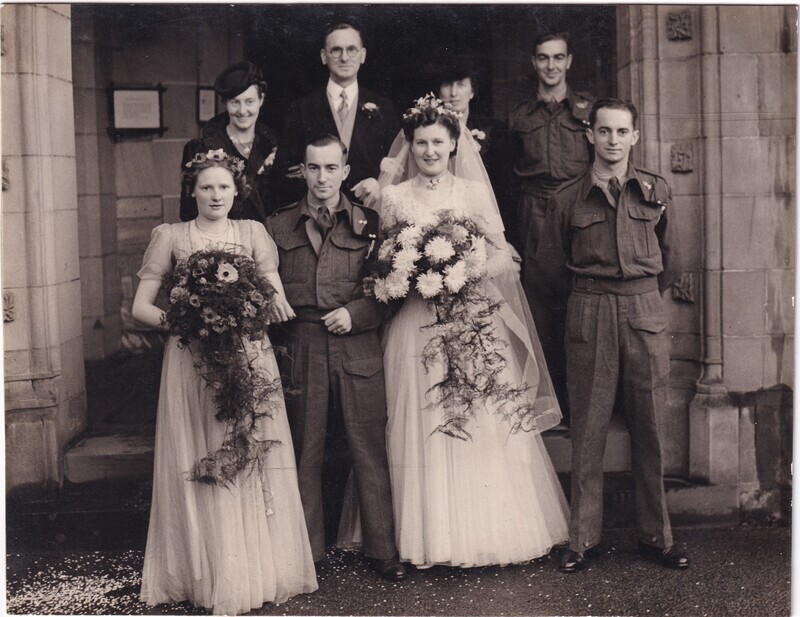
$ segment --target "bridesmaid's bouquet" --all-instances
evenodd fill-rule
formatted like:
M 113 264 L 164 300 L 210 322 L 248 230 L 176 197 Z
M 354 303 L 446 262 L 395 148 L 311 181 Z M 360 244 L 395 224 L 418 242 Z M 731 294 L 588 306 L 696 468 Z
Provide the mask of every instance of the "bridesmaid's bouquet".
M 435 323 L 427 326 L 433 333 L 424 348 L 422 360 L 427 372 L 434 366 L 443 367 L 443 377 L 430 389 L 433 397 L 429 407 L 443 410 L 443 422 L 433 431 L 466 440 L 472 438 L 466 427 L 473 416 L 475 404 L 495 403 L 498 413 L 508 420 L 513 432 L 532 429 L 532 408 L 521 400 L 529 387 L 525 384 L 513 386 L 500 379 L 508 361 L 503 351 L 508 344 L 497 335 L 494 317 L 502 302 L 491 298 L 482 282 L 488 276 L 489 248 L 492 244 L 478 222 L 449 210 L 405 216 L 402 210 L 397 214 L 398 221 L 385 230 L 383 242 L 370 262 L 367 281 L 376 300 L 386 304 L 406 298 L 413 290 L 430 303 L 436 318 Z
M 269 402 L 282 393 L 279 378 L 271 379 L 255 368 L 245 343 L 259 341 L 265 337 L 270 320 L 275 289 L 267 279 L 258 273 L 255 262 L 249 257 L 221 250 L 198 251 L 179 263 L 163 277 L 162 290 L 169 299 L 163 320 L 170 332 L 178 337 L 178 346 L 190 348 L 197 361 L 196 365 L 207 385 L 214 390 L 214 399 L 217 406 L 216 419 L 229 425 L 222 447 L 196 463 L 190 473 L 190 479 L 204 483 L 225 486 L 231 484 L 240 472 L 261 462 L 265 453 L 275 443 L 257 438 L 257 420 L 270 414 Z

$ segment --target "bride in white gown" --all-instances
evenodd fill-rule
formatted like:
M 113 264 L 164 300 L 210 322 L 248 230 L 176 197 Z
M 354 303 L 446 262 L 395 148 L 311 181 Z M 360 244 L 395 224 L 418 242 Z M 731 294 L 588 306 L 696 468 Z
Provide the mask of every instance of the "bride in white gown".
M 403 129 L 383 166 L 381 215 L 385 229 L 404 221 L 414 224 L 444 210 L 477 223 L 489 241 L 488 273 L 477 283 L 482 295 L 500 306 L 490 317 L 504 362 L 499 381 L 517 390 L 517 408 L 526 410 L 522 429 L 514 429 L 497 402 L 488 395 L 459 410 L 459 403 L 435 393 L 446 371 L 443 360 L 425 368 L 421 358 L 435 330 L 436 315 L 433 304 L 412 288 L 384 333 L 384 357 L 388 404 L 387 438 L 399 558 L 422 568 L 438 564 L 465 567 L 525 562 L 544 555 L 568 537 L 568 506 L 539 433 L 557 424 L 561 415 L 549 380 L 533 323 L 503 231 L 499 212 L 476 145 L 468 131 L 461 131 L 457 116 L 431 95 L 422 99 L 404 116 Z M 458 413 L 468 420 L 463 433 L 442 430 L 443 419 Z

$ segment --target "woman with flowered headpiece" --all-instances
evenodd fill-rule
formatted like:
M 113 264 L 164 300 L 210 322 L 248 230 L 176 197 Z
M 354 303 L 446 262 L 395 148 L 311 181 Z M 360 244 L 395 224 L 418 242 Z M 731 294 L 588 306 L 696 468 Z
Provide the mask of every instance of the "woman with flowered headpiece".
M 277 154 L 277 138 L 274 132 L 265 122 L 261 113 L 267 88 L 261 69 L 250 61 L 242 61 L 229 66 L 220 73 L 214 84 L 215 92 L 222 100 L 226 109 L 203 125 L 201 138 L 191 140 L 185 145 L 182 158 L 182 170 L 198 154 L 218 149 L 242 162 L 244 171 L 251 189 L 247 195 L 240 194 L 235 199 L 230 215 L 230 219 L 251 219 L 264 223 L 267 217 L 277 208 L 275 188 L 274 162 Z M 198 215 L 195 201 L 191 195 L 191 187 L 184 184 L 181 192 L 180 217 L 182 221 L 190 221 Z
M 294 317 L 277 273 L 277 248 L 260 222 L 229 219 L 235 196 L 246 194 L 247 184 L 243 162 L 219 149 L 196 153 L 184 167 L 183 179 L 196 203 L 198 216 L 189 222 L 160 225 L 154 229 L 144 257 L 132 311 L 135 318 L 148 326 L 165 328 L 171 333 L 165 348 L 157 415 L 152 502 L 140 597 L 148 605 L 185 601 L 221 614 L 238 614 L 318 588 L 299 494 L 293 449 L 274 352 L 266 335 L 266 325 Z M 161 289 L 166 293 L 166 310 L 154 303 Z
M 494 196 L 473 135 L 463 130 L 459 113 L 431 93 L 419 99 L 403 117 L 403 130 L 381 168 L 383 238 L 368 279 L 377 300 L 401 305 L 387 326 L 383 338 L 388 414 L 387 441 L 396 525 L 396 541 L 401 559 L 421 567 L 440 565 L 467 567 L 525 562 L 544 555 L 568 537 L 566 501 L 540 434 L 558 423 L 561 416 L 512 256 Z M 340 540 L 344 543 L 358 535 L 356 525 L 345 525 Z

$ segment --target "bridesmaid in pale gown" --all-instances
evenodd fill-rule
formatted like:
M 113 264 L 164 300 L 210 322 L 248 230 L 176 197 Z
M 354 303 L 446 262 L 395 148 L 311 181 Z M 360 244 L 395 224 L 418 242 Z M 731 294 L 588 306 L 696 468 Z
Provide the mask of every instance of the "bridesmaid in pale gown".
M 217 614 L 237 614 L 261 607 L 266 602 L 280 603 L 297 594 L 313 592 L 318 587 L 299 494 L 293 448 L 281 391 L 267 402 L 270 415 L 258 419 L 256 438 L 279 441 L 253 469 L 242 471 L 228 487 L 192 481 L 188 476 L 196 462 L 222 446 L 228 424 L 215 419 L 215 399 L 189 346 L 179 347 L 177 336 L 170 336 L 165 348 L 157 417 L 152 503 L 141 588 L 141 600 L 150 605 L 188 600 Z M 245 181 L 234 160 L 218 151 L 198 154 L 183 175 L 197 201 L 199 216 L 190 222 L 156 226 L 138 275 L 141 280 L 133 304 L 133 316 L 150 327 L 160 327 L 164 312 L 154 304 L 163 276 L 177 262 L 196 252 L 212 248 L 251 256 L 258 270 L 276 287 L 274 320 L 283 321 L 295 316 L 286 301 L 277 271 L 277 250 L 262 224 L 253 221 L 227 219 L 236 195 L 245 192 Z M 255 370 L 277 377 L 277 367 L 270 341 L 266 338 L 248 345 Z

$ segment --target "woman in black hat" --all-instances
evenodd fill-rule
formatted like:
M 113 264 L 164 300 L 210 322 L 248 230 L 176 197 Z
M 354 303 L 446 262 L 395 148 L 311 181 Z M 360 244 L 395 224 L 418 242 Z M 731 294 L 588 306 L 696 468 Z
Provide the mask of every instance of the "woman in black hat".
M 204 126 L 201 138 L 189 141 L 184 148 L 182 160 L 182 170 L 199 153 L 218 149 L 245 162 L 245 174 L 252 188 L 249 193 L 238 197 L 230 214 L 231 219 L 252 219 L 264 223 L 267 217 L 274 209 L 274 194 L 273 167 L 277 145 L 276 135 L 258 116 L 264 101 L 267 86 L 259 67 L 247 60 L 228 66 L 216 79 L 214 87 L 226 106 L 226 111 L 214 117 Z M 180 219 L 188 222 L 197 216 L 197 208 L 195 200 L 184 187 L 181 193 Z
M 507 133 L 504 123 L 493 118 L 478 116 L 471 110 L 471 103 L 478 95 L 478 83 L 475 70 L 471 62 L 464 60 L 454 60 L 437 76 L 436 87 L 440 98 L 451 105 L 454 111 L 460 113 L 461 126 L 470 132 L 480 150 L 481 158 L 487 171 L 506 229 L 513 229 L 515 223 L 510 208 L 513 202 L 512 196 L 513 186 L 513 163 L 508 156 L 509 151 Z

